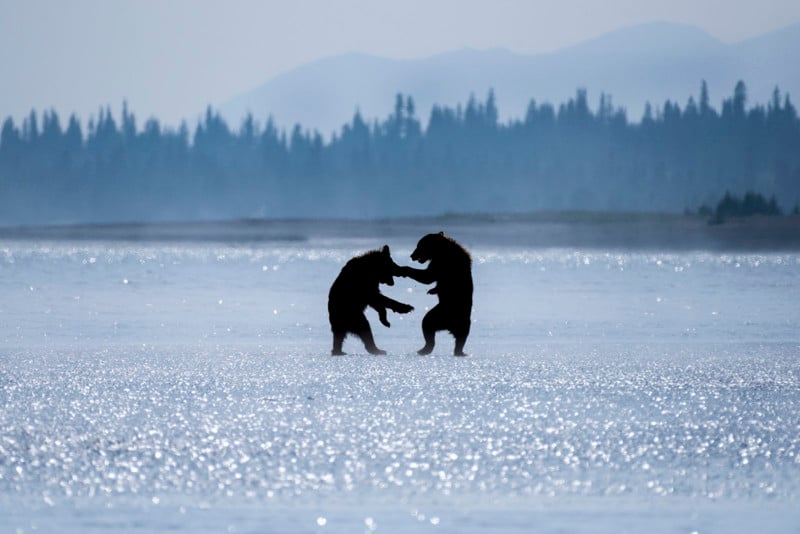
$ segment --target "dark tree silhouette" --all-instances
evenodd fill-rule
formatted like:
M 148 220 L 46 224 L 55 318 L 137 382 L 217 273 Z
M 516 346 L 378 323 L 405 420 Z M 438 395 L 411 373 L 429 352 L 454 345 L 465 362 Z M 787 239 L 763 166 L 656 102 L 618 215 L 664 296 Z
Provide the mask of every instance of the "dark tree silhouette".
M 155 117 L 140 123 L 124 103 L 119 121 L 106 106 L 88 121 L 85 130 L 74 115 L 64 125 L 55 111 L 32 112 L 18 125 L 8 117 L 0 130 L 0 224 L 138 221 L 260 217 L 356 217 L 439 214 L 451 212 L 483 212 L 581 209 L 681 212 L 690 207 L 715 204 L 724 190 L 741 196 L 750 191 L 774 198 L 776 207 L 787 212 L 800 202 L 800 120 L 790 97 L 776 88 L 769 102 L 748 107 L 747 87 L 740 81 L 718 111 L 711 106 L 708 87 L 703 80 L 697 100 L 690 97 L 684 107 L 670 100 L 658 106 L 648 103 L 640 122 L 630 122 L 622 109 L 613 107 L 611 95 L 600 94 L 598 109 L 592 111 L 585 89 L 558 106 L 531 101 L 523 118 L 501 123 L 493 91 L 482 101 L 472 95 L 463 107 L 434 106 L 424 128 L 412 97 L 397 94 L 392 112 L 383 120 L 369 124 L 360 113 L 327 140 L 297 124 L 288 133 L 280 130 L 269 117 L 263 125 L 251 114 L 233 131 L 215 110 L 208 108 L 191 135 L 185 122 L 177 130 L 163 127 Z

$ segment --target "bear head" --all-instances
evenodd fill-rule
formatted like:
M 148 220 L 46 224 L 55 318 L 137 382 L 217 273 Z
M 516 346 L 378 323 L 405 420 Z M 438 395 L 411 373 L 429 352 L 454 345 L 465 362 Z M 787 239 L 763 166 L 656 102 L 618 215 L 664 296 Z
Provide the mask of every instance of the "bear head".
M 452 241 L 449 237 L 445 236 L 444 232 L 428 234 L 421 238 L 418 243 L 415 250 L 411 253 L 411 259 L 420 263 L 428 262 L 441 253 L 444 243 Z
M 394 286 L 394 281 L 393 277 L 398 274 L 399 266 L 393 260 L 391 256 L 390 250 L 387 244 L 379 251 L 374 251 L 370 256 L 372 261 L 371 270 L 376 276 L 380 284 L 384 284 L 390 286 Z

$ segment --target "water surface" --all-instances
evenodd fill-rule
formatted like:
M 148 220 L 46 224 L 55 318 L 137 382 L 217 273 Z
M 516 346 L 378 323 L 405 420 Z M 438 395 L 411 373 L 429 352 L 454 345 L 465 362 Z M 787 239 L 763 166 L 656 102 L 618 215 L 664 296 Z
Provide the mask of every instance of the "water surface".
M 486 240 L 479 228 L 453 235 L 472 250 L 476 290 L 468 358 L 453 358 L 451 337 L 441 333 L 433 356 L 419 357 L 421 317 L 435 301 L 425 287 L 403 278 L 383 292 L 417 307 L 407 316 L 390 315 L 392 329 L 386 329 L 368 312 L 378 344 L 390 355 L 370 357 L 352 337 L 344 343 L 349 356 L 332 358 L 326 308 L 327 290 L 344 262 L 354 254 L 389 243 L 397 263 L 406 264 L 416 238 L 405 232 L 383 232 L 380 237 L 339 235 L 249 242 L 9 239 L 0 243 L 0 513 L 2 532 L 62 531 L 415 532 L 421 529 L 441 532 L 558 530 L 687 532 L 768 530 L 792 533 L 800 524 L 800 317 L 800 253 L 786 252 L 677 251 L 530 247 L 510 230 L 505 240 Z

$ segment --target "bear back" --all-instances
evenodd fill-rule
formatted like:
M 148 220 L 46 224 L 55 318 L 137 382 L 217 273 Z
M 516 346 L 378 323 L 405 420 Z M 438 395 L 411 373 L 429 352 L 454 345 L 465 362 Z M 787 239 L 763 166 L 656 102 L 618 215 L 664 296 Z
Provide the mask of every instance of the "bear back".
M 393 276 L 398 268 L 391 257 L 388 246 L 380 250 L 372 250 L 349 260 L 345 265 L 331 287 L 329 294 L 329 300 L 344 303 L 349 303 L 356 307 L 363 309 L 374 295 L 379 292 L 379 284 L 394 285 Z

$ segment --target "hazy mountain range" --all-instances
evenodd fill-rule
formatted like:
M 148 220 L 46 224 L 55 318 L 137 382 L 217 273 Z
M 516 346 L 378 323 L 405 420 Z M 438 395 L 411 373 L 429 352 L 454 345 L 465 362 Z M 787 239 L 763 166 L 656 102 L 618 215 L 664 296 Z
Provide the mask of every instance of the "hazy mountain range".
M 559 104 L 575 94 L 577 88 L 587 88 L 591 104 L 596 106 L 602 92 L 612 95 L 614 107 L 625 107 L 632 122 L 640 120 L 646 101 L 659 108 L 668 99 L 676 101 L 683 107 L 690 96 L 697 97 L 702 79 L 707 80 L 712 104 L 717 108 L 722 99 L 730 96 L 737 80 L 745 80 L 750 104 L 767 102 L 775 86 L 795 97 L 800 97 L 800 23 L 734 44 L 725 44 L 698 28 L 674 23 L 655 22 L 621 29 L 582 43 L 547 54 L 525 55 L 502 49 L 481 50 L 465 49 L 414 60 L 396 60 L 355 53 L 326 58 L 302 66 L 278 76 L 220 106 L 222 112 L 232 126 L 237 126 L 249 110 L 261 122 L 271 115 L 280 127 L 289 128 L 298 123 L 327 135 L 349 123 L 357 109 L 367 119 L 382 118 L 391 113 L 397 92 L 414 97 L 418 116 L 426 123 L 433 104 L 453 105 L 466 102 L 472 93 L 483 101 L 491 87 L 495 91 L 501 120 L 523 116 L 530 100 Z

